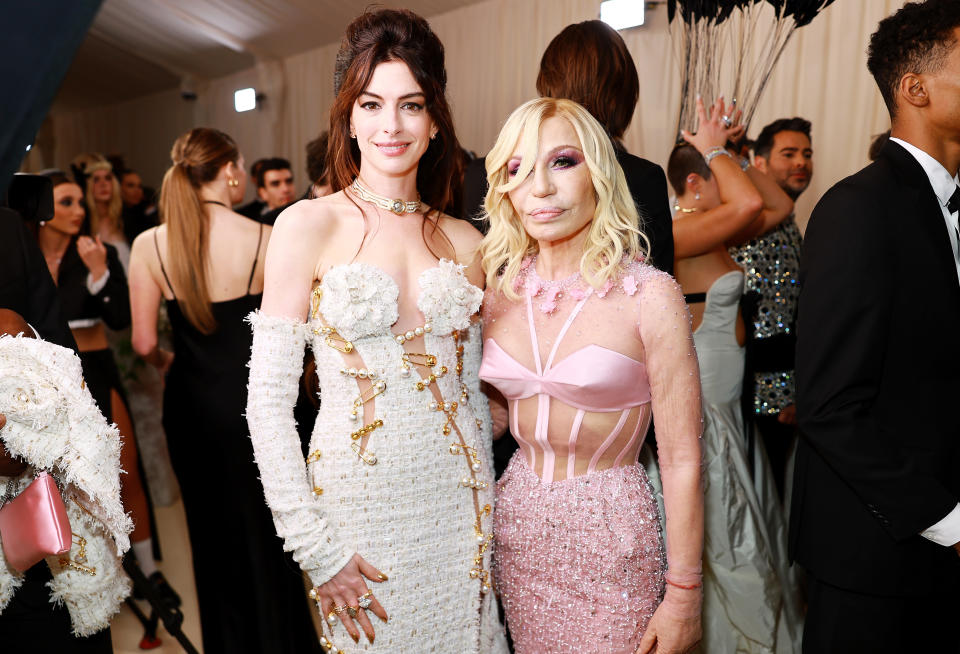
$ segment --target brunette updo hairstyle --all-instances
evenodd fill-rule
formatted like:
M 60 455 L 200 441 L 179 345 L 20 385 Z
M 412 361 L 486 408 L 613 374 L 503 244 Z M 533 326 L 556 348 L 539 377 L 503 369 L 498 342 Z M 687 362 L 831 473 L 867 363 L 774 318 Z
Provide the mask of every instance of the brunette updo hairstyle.
M 52 189 L 64 184 L 73 184 L 79 187 L 83 192 L 83 186 L 74 179 L 66 174 L 63 170 L 54 168 L 41 170 L 37 174 L 50 180 Z M 88 212 L 85 210 L 85 217 L 78 234 L 89 235 L 90 220 Z M 26 226 L 33 236 L 37 238 L 39 228 L 43 224 L 38 225 L 32 222 L 27 222 Z M 80 204 L 86 208 L 82 200 Z
M 445 94 L 447 80 L 444 61 L 444 47 L 425 19 L 408 10 L 382 9 L 363 13 L 348 26 L 337 55 L 334 82 L 335 98 L 330 115 L 328 162 L 329 180 L 334 193 L 349 186 L 360 171 L 360 150 L 350 137 L 350 117 L 356 100 L 368 85 L 377 65 L 389 61 L 401 61 L 406 64 L 424 93 L 426 109 L 439 130 L 420 160 L 417 175 L 417 188 L 422 198 L 432 209 L 443 211 L 452 206 L 455 188 L 460 184 L 463 164 L 450 110 Z
M 630 52 L 618 32 L 601 20 L 589 20 L 567 26 L 548 45 L 542 57 L 536 85 L 539 96 L 570 99 L 586 108 L 603 126 L 612 139 L 619 141 L 630 123 L 639 97 L 639 83 L 637 71 Z
M 216 329 L 206 277 L 209 230 L 207 207 L 200 199 L 200 188 L 215 179 L 223 167 L 230 163 L 238 163 L 240 154 L 236 144 L 230 136 L 218 130 L 210 128 L 195 128 L 177 138 L 171 150 L 172 165 L 164 175 L 159 202 L 160 217 L 167 227 L 167 259 L 172 281 L 176 285 L 178 303 L 188 321 L 202 333 L 209 334 Z

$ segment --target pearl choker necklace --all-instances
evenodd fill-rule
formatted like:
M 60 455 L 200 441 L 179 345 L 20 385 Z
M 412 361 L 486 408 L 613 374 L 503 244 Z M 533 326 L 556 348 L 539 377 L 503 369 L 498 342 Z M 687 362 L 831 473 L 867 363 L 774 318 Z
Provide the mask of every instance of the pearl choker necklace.
M 418 212 L 421 206 L 421 201 L 418 199 L 414 201 L 404 201 L 400 199 L 393 199 L 373 193 L 360 184 L 359 178 L 355 178 L 350 188 L 361 200 L 371 203 L 380 208 L 391 211 L 397 215 L 410 214 Z

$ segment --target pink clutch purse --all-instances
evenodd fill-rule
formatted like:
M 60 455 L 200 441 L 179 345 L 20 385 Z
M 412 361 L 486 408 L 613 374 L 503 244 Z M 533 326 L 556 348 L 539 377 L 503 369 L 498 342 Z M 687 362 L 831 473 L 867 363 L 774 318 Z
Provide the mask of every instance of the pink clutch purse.
M 72 544 L 72 534 L 64 503 L 54 480 L 47 472 L 41 472 L 33 482 L 15 498 L 0 508 L 0 544 L 7 562 L 19 572 L 24 572 L 47 556 L 68 553 Z

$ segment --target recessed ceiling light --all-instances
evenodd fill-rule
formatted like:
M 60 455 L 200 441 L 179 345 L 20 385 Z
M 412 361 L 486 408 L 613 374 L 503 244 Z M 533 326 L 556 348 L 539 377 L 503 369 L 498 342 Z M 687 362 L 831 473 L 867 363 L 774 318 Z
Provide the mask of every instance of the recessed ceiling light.
M 600 3 L 600 19 L 616 30 L 626 29 L 644 24 L 645 10 L 645 0 L 606 0 Z
M 235 110 L 238 112 L 243 112 L 252 110 L 256 108 L 256 92 L 254 88 L 246 88 L 235 91 Z

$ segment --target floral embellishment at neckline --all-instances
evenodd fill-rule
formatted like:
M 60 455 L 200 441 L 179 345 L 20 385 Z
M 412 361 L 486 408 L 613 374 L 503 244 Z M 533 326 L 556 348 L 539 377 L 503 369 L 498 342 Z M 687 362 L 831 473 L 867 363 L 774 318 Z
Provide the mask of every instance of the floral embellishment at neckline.
M 399 289 L 391 277 L 378 267 L 360 262 L 334 266 L 328 270 L 321 280 L 322 296 L 318 306 L 325 320 L 345 339 L 352 340 L 371 335 L 387 333 L 398 318 Z
M 577 301 L 583 300 L 591 294 L 594 289 L 585 283 L 579 272 L 561 280 L 545 280 L 540 278 L 535 266 L 536 257 L 526 257 L 521 267 L 521 273 L 526 276 L 522 284 L 529 298 L 540 297 L 541 301 L 538 306 L 542 313 L 550 315 L 556 312 L 563 297 L 568 294 Z
M 609 291 L 613 288 L 613 284 L 611 280 L 607 280 L 601 287 L 597 292 L 598 297 L 603 298 L 606 296 Z
M 618 275 L 606 281 L 598 288 L 594 288 L 585 281 L 579 272 L 563 279 L 547 280 L 540 277 L 536 268 L 537 256 L 529 256 L 523 260 L 518 274 L 513 281 L 513 287 L 516 292 L 524 294 L 530 299 L 539 298 L 538 307 L 541 312 L 547 315 L 554 314 L 560 307 L 564 298 L 568 296 L 573 300 L 579 302 L 586 299 L 595 293 L 600 298 L 604 298 L 612 291 L 621 291 L 628 296 L 635 296 L 640 290 L 648 266 L 639 259 L 625 261 Z
M 541 282 L 537 279 L 533 277 L 528 277 L 526 281 L 525 286 L 526 292 L 529 297 L 535 297 L 540 294 L 542 287 Z
M 483 291 L 469 282 L 464 273 L 465 266 L 446 259 L 441 259 L 437 266 L 426 269 L 420 274 L 418 281 L 421 291 L 417 306 L 431 324 L 435 335 L 445 335 L 454 331 L 463 330 L 470 326 L 471 318 L 479 309 L 483 296 Z

